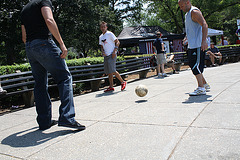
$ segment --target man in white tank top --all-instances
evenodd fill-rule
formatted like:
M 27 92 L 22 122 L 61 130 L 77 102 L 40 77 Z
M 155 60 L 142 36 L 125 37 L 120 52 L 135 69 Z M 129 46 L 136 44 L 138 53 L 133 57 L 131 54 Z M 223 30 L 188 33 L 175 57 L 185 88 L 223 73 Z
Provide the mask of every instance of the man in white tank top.
M 178 0 L 178 3 L 180 7 L 180 9 L 186 12 L 185 19 L 186 32 L 186 36 L 183 41 L 184 44 L 188 44 L 188 56 L 189 66 L 191 67 L 192 71 L 196 78 L 198 83 L 197 89 L 193 91 L 195 92 L 189 93 L 190 96 L 205 95 L 206 94 L 206 90 L 210 90 L 210 86 L 207 83 L 202 73 L 203 73 L 204 67 L 205 51 L 208 47 L 207 41 L 208 27 L 208 26 L 200 10 L 196 7 L 192 6 L 190 0 Z

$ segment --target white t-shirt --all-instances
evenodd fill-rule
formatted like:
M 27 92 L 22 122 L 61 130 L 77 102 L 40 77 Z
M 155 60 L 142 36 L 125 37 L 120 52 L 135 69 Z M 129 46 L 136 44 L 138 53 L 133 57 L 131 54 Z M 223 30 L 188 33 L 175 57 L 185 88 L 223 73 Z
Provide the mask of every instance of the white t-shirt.
M 108 31 L 104 34 L 101 34 L 99 37 L 99 45 L 102 45 L 106 55 L 108 56 L 111 55 L 115 47 L 115 42 L 113 42 L 117 39 L 116 37 L 112 32 Z

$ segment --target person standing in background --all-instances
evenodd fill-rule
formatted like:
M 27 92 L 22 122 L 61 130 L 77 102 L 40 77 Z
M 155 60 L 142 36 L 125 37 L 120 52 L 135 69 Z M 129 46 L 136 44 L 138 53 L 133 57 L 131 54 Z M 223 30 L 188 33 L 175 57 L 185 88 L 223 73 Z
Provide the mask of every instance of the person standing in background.
M 163 41 L 161 37 L 162 36 L 161 32 L 158 32 L 156 33 L 157 37 L 154 42 L 153 45 L 154 50 L 158 51 L 157 52 L 157 74 L 159 78 L 162 77 L 167 77 L 167 74 L 165 72 L 164 65 L 167 63 L 164 51 L 164 45 Z

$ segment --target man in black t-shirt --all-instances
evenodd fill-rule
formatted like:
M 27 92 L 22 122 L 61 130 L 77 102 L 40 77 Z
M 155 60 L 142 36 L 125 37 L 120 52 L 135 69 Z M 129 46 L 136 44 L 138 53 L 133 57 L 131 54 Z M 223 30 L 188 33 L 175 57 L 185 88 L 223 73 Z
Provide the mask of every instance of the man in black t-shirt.
M 154 50 L 157 50 L 157 73 L 159 78 L 162 77 L 167 77 L 167 74 L 165 72 L 164 65 L 166 64 L 166 60 L 164 52 L 164 43 L 161 37 L 162 36 L 161 32 L 157 32 L 157 37 L 153 43 L 153 46 Z
M 212 64 L 212 66 L 216 66 L 215 62 L 215 58 L 218 59 L 219 59 L 219 64 L 221 64 L 222 60 L 222 54 L 220 53 L 218 48 L 214 46 L 214 43 L 211 43 L 210 46 L 210 48 L 208 48 L 207 53 L 207 55 L 209 55 L 210 60 Z
M 48 72 L 51 74 L 57 84 L 61 101 L 61 104 L 59 110 L 59 115 L 58 125 L 60 126 L 74 128 L 80 130 L 86 129 L 84 128 L 86 127 L 78 123 L 75 119 L 75 113 L 73 100 L 72 77 L 69 71 L 64 58 L 66 57 L 68 52 L 62 39 L 60 34 L 56 23 L 53 17 L 52 8 L 52 4 L 50 0 L 32 0 L 24 7 L 21 13 L 22 31 L 22 39 L 26 46 L 26 53 L 28 57 L 32 69 L 32 73 L 35 81 L 34 91 L 34 95 L 36 104 L 37 116 L 37 121 L 39 125 L 39 130 L 44 130 L 49 128 L 57 122 L 52 120 L 51 121 L 52 115 L 51 110 L 51 102 L 50 97 L 48 93 Z M 60 48 L 58 48 L 54 41 L 51 39 L 52 34 L 59 43 Z

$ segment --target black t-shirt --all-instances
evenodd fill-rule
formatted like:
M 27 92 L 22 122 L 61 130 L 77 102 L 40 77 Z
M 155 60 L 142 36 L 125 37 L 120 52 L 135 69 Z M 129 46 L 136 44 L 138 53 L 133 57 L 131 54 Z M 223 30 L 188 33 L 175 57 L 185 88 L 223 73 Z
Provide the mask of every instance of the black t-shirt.
M 210 48 L 212 47 L 208 48 L 208 51 L 211 51 L 213 53 L 218 53 L 219 51 L 219 49 L 218 48 L 214 46 L 214 48 Z
M 25 6 L 24 7 L 21 13 L 21 24 L 25 26 L 27 38 L 27 41 L 31 41 L 35 39 L 47 39 L 52 36 L 46 24 L 41 12 L 41 8 L 45 6 L 47 6 L 51 8 L 52 11 L 52 4 L 50 0 L 32 0 Z
M 161 38 L 157 38 L 154 42 L 153 45 L 156 47 L 158 55 L 160 53 L 165 53 L 162 51 L 162 47 L 163 41 Z

